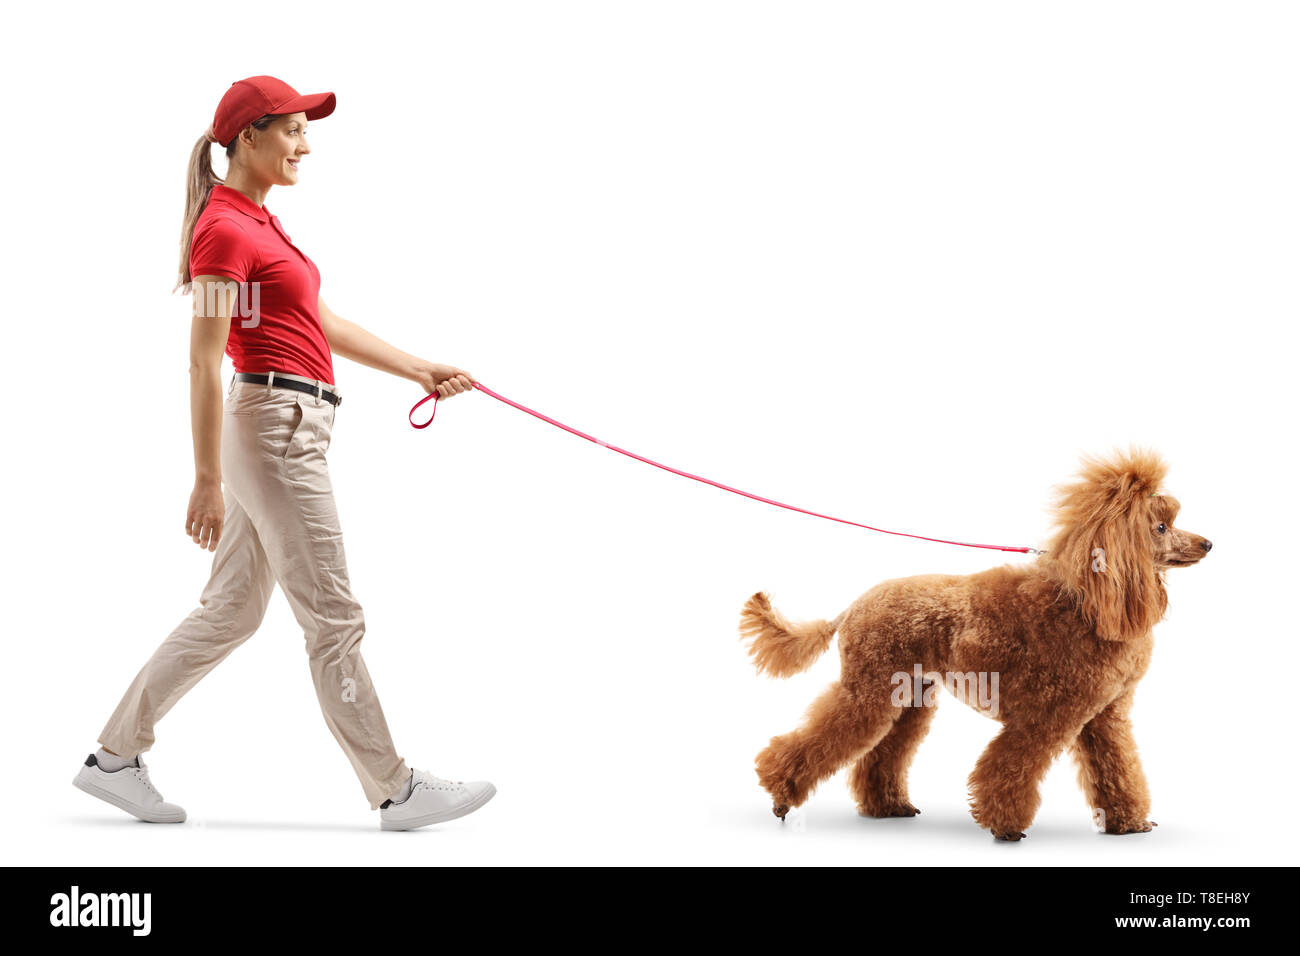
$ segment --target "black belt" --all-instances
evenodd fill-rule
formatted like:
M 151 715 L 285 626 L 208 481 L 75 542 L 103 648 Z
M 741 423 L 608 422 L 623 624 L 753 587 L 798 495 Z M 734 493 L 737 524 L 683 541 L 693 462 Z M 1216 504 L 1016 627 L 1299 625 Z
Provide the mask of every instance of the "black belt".
M 314 395 L 318 394 L 318 386 L 293 379 L 281 377 L 277 375 L 273 382 L 273 387 L 284 387 L 308 393 Z M 261 373 L 237 373 L 233 376 L 235 381 L 266 385 L 268 381 L 268 375 Z M 329 386 L 322 384 L 319 388 L 319 396 L 325 400 L 336 406 L 341 404 L 342 396 L 331 390 Z

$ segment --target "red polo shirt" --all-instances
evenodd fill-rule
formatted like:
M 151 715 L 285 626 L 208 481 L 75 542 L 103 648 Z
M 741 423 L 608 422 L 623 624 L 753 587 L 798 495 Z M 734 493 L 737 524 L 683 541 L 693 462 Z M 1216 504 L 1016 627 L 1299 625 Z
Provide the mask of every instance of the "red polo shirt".
M 190 255 L 190 276 L 221 275 L 241 283 L 240 296 L 232 316 L 226 350 L 237 372 L 288 372 L 334 385 L 331 351 L 319 319 L 320 274 L 314 263 L 293 244 L 274 215 L 239 191 L 217 183 L 195 226 Z

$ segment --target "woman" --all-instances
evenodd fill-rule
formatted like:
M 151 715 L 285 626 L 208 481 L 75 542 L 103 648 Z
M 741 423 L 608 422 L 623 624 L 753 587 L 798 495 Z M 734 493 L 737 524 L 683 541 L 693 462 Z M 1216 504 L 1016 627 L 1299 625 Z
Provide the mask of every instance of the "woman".
M 408 767 L 396 750 L 358 647 L 364 632 L 362 609 L 350 590 L 341 534 L 325 457 L 341 395 L 334 383 L 331 352 L 413 381 L 445 398 L 471 389 L 475 380 L 467 371 L 408 355 L 332 312 L 319 296 L 320 274 L 263 204 L 271 186 L 296 184 L 299 162 L 308 154 L 307 121 L 329 116 L 336 106 L 334 93 L 301 95 L 273 76 L 256 76 L 232 83 L 191 157 L 178 286 L 194 294 L 190 371 L 195 478 L 184 529 L 197 545 L 214 553 L 211 575 L 197 608 L 172 632 L 138 674 L 100 735 L 101 749 L 88 757 L 73 783 L 79 788 L 149 822 L 184 822 L 184 810 L 163 800 L 139 755 L 154 744 L 154 725 L 193 685 L 257 630 L 277 581 L 305 632 L 311 672 L 326 722 L 352 764 L 372 809 L 380 809 L 382 829 L 411 829 L 460 817 L 483 806 L 496 793 L 492 783 L 448 781 Z M 212 172 L 210 145 L 223 144 L 230 164 L 226 181 Z M 235 370 L 223 411 L 220 372 L 223 351 L 231 355 Z

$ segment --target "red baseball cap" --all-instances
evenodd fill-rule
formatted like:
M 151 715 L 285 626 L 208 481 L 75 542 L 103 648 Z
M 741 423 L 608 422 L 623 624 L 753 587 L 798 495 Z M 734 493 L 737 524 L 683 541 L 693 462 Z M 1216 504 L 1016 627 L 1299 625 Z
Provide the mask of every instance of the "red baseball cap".
M 233 82 L 219 103 L 212 124 L 206 132 L 209 140 L 224 146 L 229 144 L 247 124 L 266 114 L 281 114 L 304 112 L 309 120 L 326 117 L 335 110 L 336 100 L 334 92 L 301 95 L 286 83 L 272 76 L 260 75 Z

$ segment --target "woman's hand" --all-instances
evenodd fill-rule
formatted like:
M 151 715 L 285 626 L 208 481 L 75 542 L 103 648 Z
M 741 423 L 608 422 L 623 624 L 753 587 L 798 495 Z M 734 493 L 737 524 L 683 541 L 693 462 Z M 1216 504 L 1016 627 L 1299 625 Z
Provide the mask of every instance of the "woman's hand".
M 200 548 L 215 551 L 223 529 L 225 509 L 220 481 L 200 481 L 196 482 L 189 501 L 185 531 Z
M 472 390 L 476 380 L 471 373 L 453 366 L 435 363 L 424 363 L 417 369 L 416 379 L 428 394 L 436 390 L 441 399 Z

